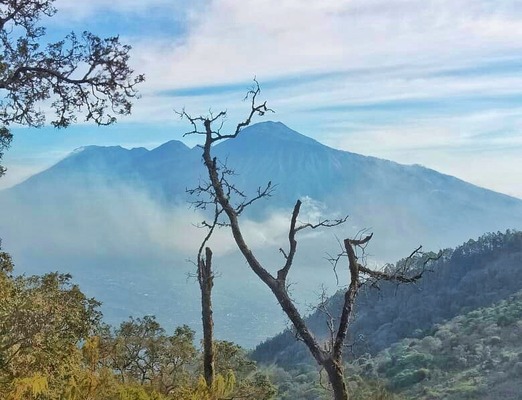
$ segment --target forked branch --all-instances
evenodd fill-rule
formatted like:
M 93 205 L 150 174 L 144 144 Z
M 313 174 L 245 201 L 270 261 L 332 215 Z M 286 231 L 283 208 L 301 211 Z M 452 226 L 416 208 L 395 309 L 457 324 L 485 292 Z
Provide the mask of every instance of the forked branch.
M 300 231 L 308 228 L 311 229 L 316 229 L 321 227 L 328 228 L 338 226 L 346 222 L 349 216 L 343 218 L 330 220 L 328 219 L 322 220 L 315 224 L 309 223 L 298 225 L 298 218 L 302 204 L 301 200 L 297 200 L 292 213 L 290 224 L 289 233 L 288 232 L 289 248 L 288 253 L 281 248 L 280 251 L 283 255 L 286 261 L 284 266 L 277 272 L 277 278 L 281 284 L 285 284 L 288 274 L 293 262 L 297 248 L 296 234 Z

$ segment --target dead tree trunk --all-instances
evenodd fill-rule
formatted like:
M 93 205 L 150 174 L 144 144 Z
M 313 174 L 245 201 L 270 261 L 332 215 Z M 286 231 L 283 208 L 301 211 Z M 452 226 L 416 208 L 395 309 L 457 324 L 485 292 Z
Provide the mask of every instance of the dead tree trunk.
M 198 262 L 198 279 L 201 291 L 202 316 L 203 332 L 203 362 L 204 376 L 208 389 L 212 388 L 214 380 L 214 357 L 213 334 L 213 320 L 212 301 L 211 297 L 213 285 L 212 262 L 212 252 L 210 248 L 206 246 L 205 251 L 205 257 L 199 257 Z
M 334 397 L 334 400 L 345 400 L 349 399 L 347 388 L 344 377 L 344 368 L 341 362 L 335 362 L 332 358 L 328 358 L 322 365 L 326 372 L 331 386 Z

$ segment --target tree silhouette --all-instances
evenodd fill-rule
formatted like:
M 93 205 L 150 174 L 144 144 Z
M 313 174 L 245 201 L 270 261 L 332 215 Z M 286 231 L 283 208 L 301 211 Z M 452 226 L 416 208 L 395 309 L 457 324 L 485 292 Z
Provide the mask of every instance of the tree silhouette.
M 144 80 L 144 76 L 135 74 L 128 64 L 130 47 L 121 43 L 118 37 L 101 38 L 89 32 L 78 35 L 73 32 L 60 41 L 44 44 L 46 29 L 39 25 L 41 18 L 51 17 L 58 11 L 53 7 L 54 0 L 0 0 L 0 158 L 10 144 L 12 137 L 9 127 L 14 124 L 36 127 L 42 126 L 46 121 L 46 114 L 40 107 L 49 108 L 55 113 L 50 122 L 54 127 L 66 127 L 75 122 L 80 114 L 86 121 L 92 121 L 99 125 L 113 124 L 118 116 L 131 114 L 132 100 L 137 94 L 135 86 Z M 0 174 L 4 173 L 4 169 L 0 167 Z

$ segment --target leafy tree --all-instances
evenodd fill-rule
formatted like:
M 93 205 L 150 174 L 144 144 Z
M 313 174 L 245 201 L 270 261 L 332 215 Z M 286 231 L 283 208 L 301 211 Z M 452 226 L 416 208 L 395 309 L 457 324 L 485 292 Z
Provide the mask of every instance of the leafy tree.
M 136 96 L 136 85 L 144 80 L 144 75 L 136 75 L 128 65 L 130 46 L 121 44 L 118 37 L 101 38 L 89 32 L 84 32 L 80 35 L 71 33 L 61 40 L 53 43 L 44 43 L 46 29 L 38 23 L 44 18 L 51 17 L 57 12 L 53 5 L 55 0 L 0 0 L 0 159 L 4 150 L 9 146 L 12 138 L 9 126 L 15 124 L 38 127 L 45 123 L 45 115 L 39 108 L 42 104 L 52 109 L 55 115 L 50 124 L 56 127 L 66 127 L 77 120 L 77 115 L 82 115 L 86 121 L 93 121 L 97 124 L 106 125 L 115 122 L 118 115 L 128 115 L 131 111 L 131 99 Z M 0 174 L 6 171 L 0 167 Z
M 33 394 L 42 391 L 59 391 L 64 378 L 81 341 L 86 340 L 93 334 L 102 316 L 97 309 L 99 303 L 86 297 L 77 286 L 71 283 L 69 275 L 52 273 L 41 276 L 17 277 L 12 275 L 12 263 L 7 253 L 1 253 L 0 284 L 0 397 L 21 396 L 29 389 Z
M 239 398 L 263 400 L 271 399 L 276 393 L 276 389 L 267 376 L 263 371 L 259 371 L 255 362 L 251 360 L 245 350 L 237 344 L 227 341 L 216 341 L 214 344 L 216 357 L 215 362 L 217 375 L 226 376 L 232 371 L 236 380 L 233 392 L 235 398 Z
M 237 398 L 245 398 L 261 400 L 268 400 L 274 395 L 275 389 L 264 375 L 258 371 L 254 362 L 250 360 L 242 348 L 230 342 L 215 342 L 213 346 L 216 354 L 216 372 L 213 384 L 209 386 L 202 376 L 202 355 L 194 345 L 194 332 L 187 326 L 177 327 L 172 335 L 167 335 L 165 331 L 151 315 L 143 318 L 131 319 L 122 323 L 113 333 L 107 332 L 101 337 L 99 349 L 102 354 L 99 358 L 101 365 L 115 372 L 120 382 L 126 385 L 137 385 L 152 392 L 178 399 L 213 399 L 233 394 Z
M 103 363 L 108 367 L 117 372 L 121 382 L 131 382 L 149 386 L 161 393 L 168 394 L 176 387 L 188 384 L 192 378 L 191 372 L 197 368 L 197 351 L 193 344 L 194 332 L 187 326 L 177 327 L 173 335 L 168 335 L 152 315 L 143 318 L 131 319 L 122 323 L 112 336 L 106 337 L 103 346 L 107 355 Z

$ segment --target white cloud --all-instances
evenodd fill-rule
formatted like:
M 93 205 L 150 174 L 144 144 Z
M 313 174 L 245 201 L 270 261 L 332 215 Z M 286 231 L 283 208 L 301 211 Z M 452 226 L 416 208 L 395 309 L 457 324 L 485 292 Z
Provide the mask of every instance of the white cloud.
M 456 176 L 471 183 L 517 197 L 522 199 L 522 134 L 522 108 L 476 113 L 466 113 L 456 116 L 420 118 L 414 121 L 397 126 L 359 126 L 351 134 L 342 134 L 348 130 L 342 120 L 332 124 L 330 128 L 338 134 L 331 134 L 328 140 L 332 146 L 355 152 L 359 152 L 408 164 L 420 164 L 444 173 Z
M 151 53 L 151 59 L 158 60 L 153 54 L 161 54 L 164 84 L 175 86 L 188 86 L 249 79 L 254 73 L 270 77 L 293 73 L 336 70 L 357 67 L 371 67 L 385 64 L 424 63 L 434 62 L 441 65 L 456 58 L 483 56 L 492 50 L 499 51 L 512 49 L 518 45 L 522 32 L 522 21 L 519 16 L 510 14 L 507 6 L 492 7 L 472 0 L 458 2 L 444 1 L 426 2 L 414 1 L 344 1 L 330 2 L 283 0 L 256 0 L 240 2 L 232 0 L 216 0 L 199 15 L 195 15 L 188 36 L 182 45 L 174 44 L 169 50 L 165 43 L 155 46 L 148 42 L 138 45 L 141 53 Z
M 244 117 L 245 104 L 240 102 L 243 91 L 178 97 L 159 93 L 167 90 L 250 81 L 255 74 L 262 84 L 278 78 L 283 84 L 288 77 L 305 77 L 300 85 L 296 80 L 290 85 L 268 85 L 262 95 L 277 112 L 274 118 L 335 147 L 410 162 L 412 148 L 435 146 L 440 152 L 473 146 L 513 146 L 520 143 L 518 110 L 505 103 L 499 109 L 493 100 L 490 106 L 458 108 L 462 98 L 517 95 L 522 83 L 522 76 L 517 70 L 463 75 L 439 74 L 454 69 L 465 69 L 493 62 L 504 62 L 518 53 L 522 35 L 522 10 L 516 0 L 497 2 L 482 0 L 436 0 L 428 2 L 417 0 L 220 0 L 187 2 L 167 0 L 89 1 L 57 0 L 61 18 L 87 19 L 101 12 L 109 14 L 114 18 L 151 15 L 160 10 L 186 22 L 186 31 L 181 35 L 170 38 L 143 37 L 147 32 L 124 32 L 125 40 L 133 45 L 132 64 L 137 71 L 147 73 L 147 82 L 141 87 L 142 99 L 136 103 L 133 114 L 126 121 L 165 125 L 183 132 L 183 124 L 177 124 L 173 109 L 185 108 L 195 115 L 207 113 L 209 107 L 228 110 L 231 121 Z M 390 120 L 367 113 L 367 117 L 355 113 L 352 106 L 409 100 Z M 444 110 L 425 110 L 421 113 L 400 114 L 419 100 L 435 100 L 447 103 Z M 452 171 L 463 178 L 469 164 L 456 158 Z M 327 74 L 339 73 L 310 82 L 306 77 L 310 74 Z M 477 135 L 490 132 L 490 140 L 478 139 Z M 348 106 L 333 113 L 330 107 Z M 414 162 L 430 164 L 416 157 Z M 322 106 L 323 112 L 309 109 Z

